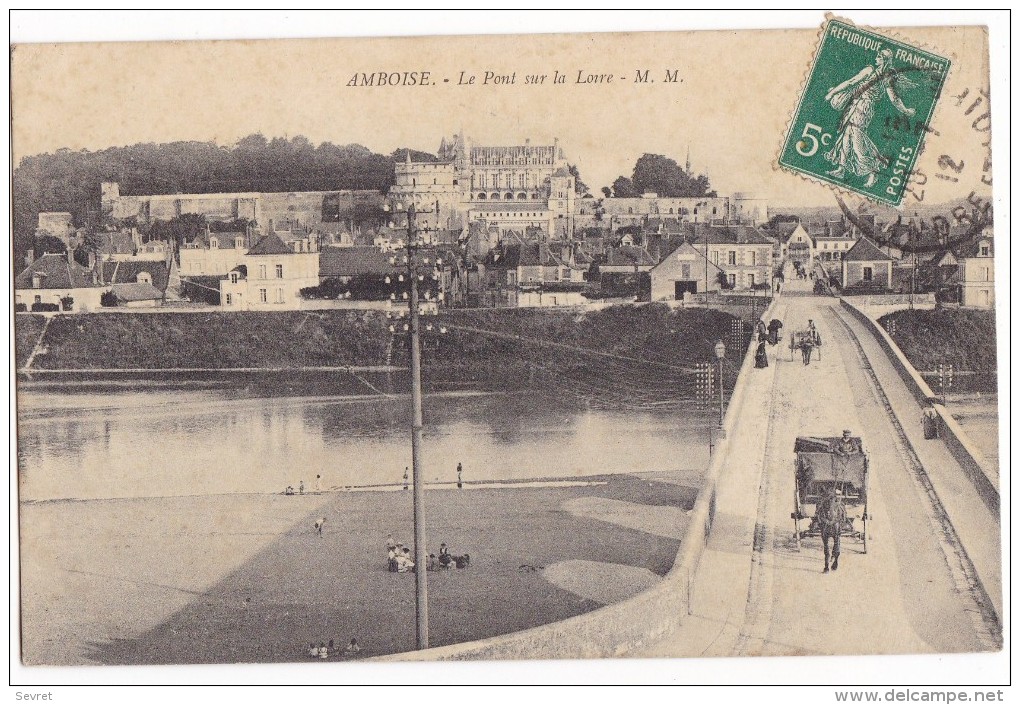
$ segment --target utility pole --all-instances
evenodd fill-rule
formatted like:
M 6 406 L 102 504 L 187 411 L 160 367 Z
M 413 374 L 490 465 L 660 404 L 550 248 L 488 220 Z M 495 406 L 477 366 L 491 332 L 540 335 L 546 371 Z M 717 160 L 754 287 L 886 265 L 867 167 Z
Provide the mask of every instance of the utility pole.
M 424 482 L 421 451 L 423 418 L 422 406 L 418 273 L 416 269 L 415 254 L 418 246 L 414 204 L 407 211 L 407 271 L 410 282 L 409 310 L 410 318 L 410 351 L 412 418 L 411 430 L 412 452 L 413 504 L 413 527 L 416 586 L 416 646 L 418 650 L 427 649 L 429 645 L 428 595 L 426 561 L 427 554 L 424 527 Z

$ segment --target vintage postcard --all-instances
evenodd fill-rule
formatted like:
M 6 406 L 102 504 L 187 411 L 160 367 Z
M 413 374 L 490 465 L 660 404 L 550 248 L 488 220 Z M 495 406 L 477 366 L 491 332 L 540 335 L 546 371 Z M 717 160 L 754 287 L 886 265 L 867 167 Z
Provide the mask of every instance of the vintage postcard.
M 33 666 L 315 663 L 335 674 L 366 661 L 990 654 L 1003 649 L 1004 573 L 999 435 L 997 240 L 993 182 L 989 31 L 984 25 L 880 26 L 819 15 L 798 28 L 173 42 L 17 43 L 12 47 L 13 244 L 20 662 Z

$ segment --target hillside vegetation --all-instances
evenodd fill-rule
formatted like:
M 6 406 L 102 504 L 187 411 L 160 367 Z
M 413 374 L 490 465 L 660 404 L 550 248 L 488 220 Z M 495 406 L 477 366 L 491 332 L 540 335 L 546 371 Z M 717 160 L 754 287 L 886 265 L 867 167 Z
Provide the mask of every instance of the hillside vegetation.
M 585 314 L 527 309 L 453 311 L 422 319 L 433 330 L 423 330 L 423 360 L 432 382 L 493 384 L 518 388 L 547 383 L 573 385 L 593 397 L 612 393 L 628 399 L 660 399 L 693 387 L 692 364 L 714 360 L 713 345 L 722 337 L 729 346 L 730 314 L 704 309 L 671 310 L 663 305 L 617 306 Z M 406 336 L 402 334 L 403 324 L 377 312 L 331 310 L 327 311 L 266 313 L 236 312 L 138 314 L 95 313 L 55 317 L 45 335 L 47 352 L 34 360 L 33 368 L 58 369 L 276 368 L 407 365 Z M 20 314 L 16 321 L 17 360 L 23 365 L 41 331 L 42 316 Z M 729 351 L 728 380 L 735 376 L 743 350 Z
M 957 377 L 953 384 L 958 391 L 964 388 L 991 391 L 995 389 L 997 368 L 995 312 L 964 309 L 943 309 L 930 310 L 904 310 L 881 317 L 878 322 L 888 331 L 891 322 L 895 322 L 894 340 L 916 369 L 923 373 L 936 370 L 940 363 L 951 364 L 956 372 L 977 372 L 974 376 Z

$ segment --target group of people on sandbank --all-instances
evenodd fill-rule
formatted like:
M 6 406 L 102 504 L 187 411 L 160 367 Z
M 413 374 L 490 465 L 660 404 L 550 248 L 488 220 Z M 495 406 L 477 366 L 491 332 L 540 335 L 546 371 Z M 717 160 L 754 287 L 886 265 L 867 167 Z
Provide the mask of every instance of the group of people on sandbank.
M 299 481 L 298 487 L 296 491 L 294 487 L 289 485 L 285 488 L 284 493 L 286 495 L 303 495 L 311 493 L 312 494 L 318 494 L 322 492 L 322 476 L 317 474 L 312 486 L 310 490 L 307 489 L 303 479 Z
M 387 567 L 390 572 L 402 573 L 415 572 L 416 566 L 410 548 L 399 542 L 394 541 L 392 535 L 388 535 L 386 544 L 387 548 Z M 426 560 L 426 571 L 447 570 L 453 568 L 460 569 L 467 568 L 470 564 L 470 555 L 466 553 L 461 555 L 455 555 L 451 553 L 446 543 L 440 543 L 439 556 L 430 553 Z
M 332 657 L 353 657 L 361 651 L 356 639 L 352 638 L 346 647 L 335 646 L 334 640 L 330 639 L 327 643 L 321 641 L 317 647 L 314 642 L 310 642 L 307 654 L 309 658 L 323 659 L 324 660 Z

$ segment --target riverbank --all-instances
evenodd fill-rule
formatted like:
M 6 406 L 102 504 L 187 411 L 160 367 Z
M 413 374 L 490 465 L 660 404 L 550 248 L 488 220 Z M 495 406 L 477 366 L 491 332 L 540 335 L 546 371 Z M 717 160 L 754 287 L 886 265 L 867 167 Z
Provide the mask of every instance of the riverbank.
M 414 645 L 414 576 L 386 572 L 384 557 L 386 534 L 409 543 L 412 511 L 410 491 L 324 493 L 316 495 L 230 495 L 26 503 L 21 504 L 23 659 L 29 664 L 126 664 L 306 661 L 309 642 L 358 640 L 363 658 L 411 649 Z M 700 471 L 588 477 L 585 484 L 436 490 L 427 493 L 427 536 L 432 553 L 445 540 L 455 553 L 470 553 L 470 568 L 429 574 L 432 645 L 444 645 L 516 631 L 577 615 L 629 596 L 655 583 L 673 564 L 700 481 Z M 327 517 L 322 538 L 313 529 L 315 519 Z
M 616 378 L 647 391 L 655 387 L 693 387 L 693 365 L 715 360 L 713 348 L 718 339 L 729 341 L 733 316 L 709 309 L 671 309 L 662 304 L 614 306 L 584 313 L 532 309 L 452 310 L 424 319 L 423 356 L 429 379 L 437 385 L 479 383 L 494 389 L 517 389 L 541 385 L 554 376 L 582 388 L 591 388 L 595 398 L 607 378 Z M 331 310 L 307 312 L 233 312 L 141 314 L 83 314 L 52 317 L 46 330 L 43 316 L 27 314 L 16 315 L 16 361 L 20 370 L 31 357 L 33 370 L 73 370 L 76 376 L 105 370 L 240 369 L 271 371 L 310 368 L 387 368 L 408 366 L 403 325 L 376 311 Z M 732 365 L 724 371 L 729 378 L 736 374 Z
M 995 311 L 954 308 L 943 308 L 931 310 L 904 310 L 882 316 L 878 321 L 890 334 L 909 361 L 926 379 L 935 392 L 939 393 L 937 368 L 941 364 L 954 367 L 953 392 L 997 392 L 997 361 Z

